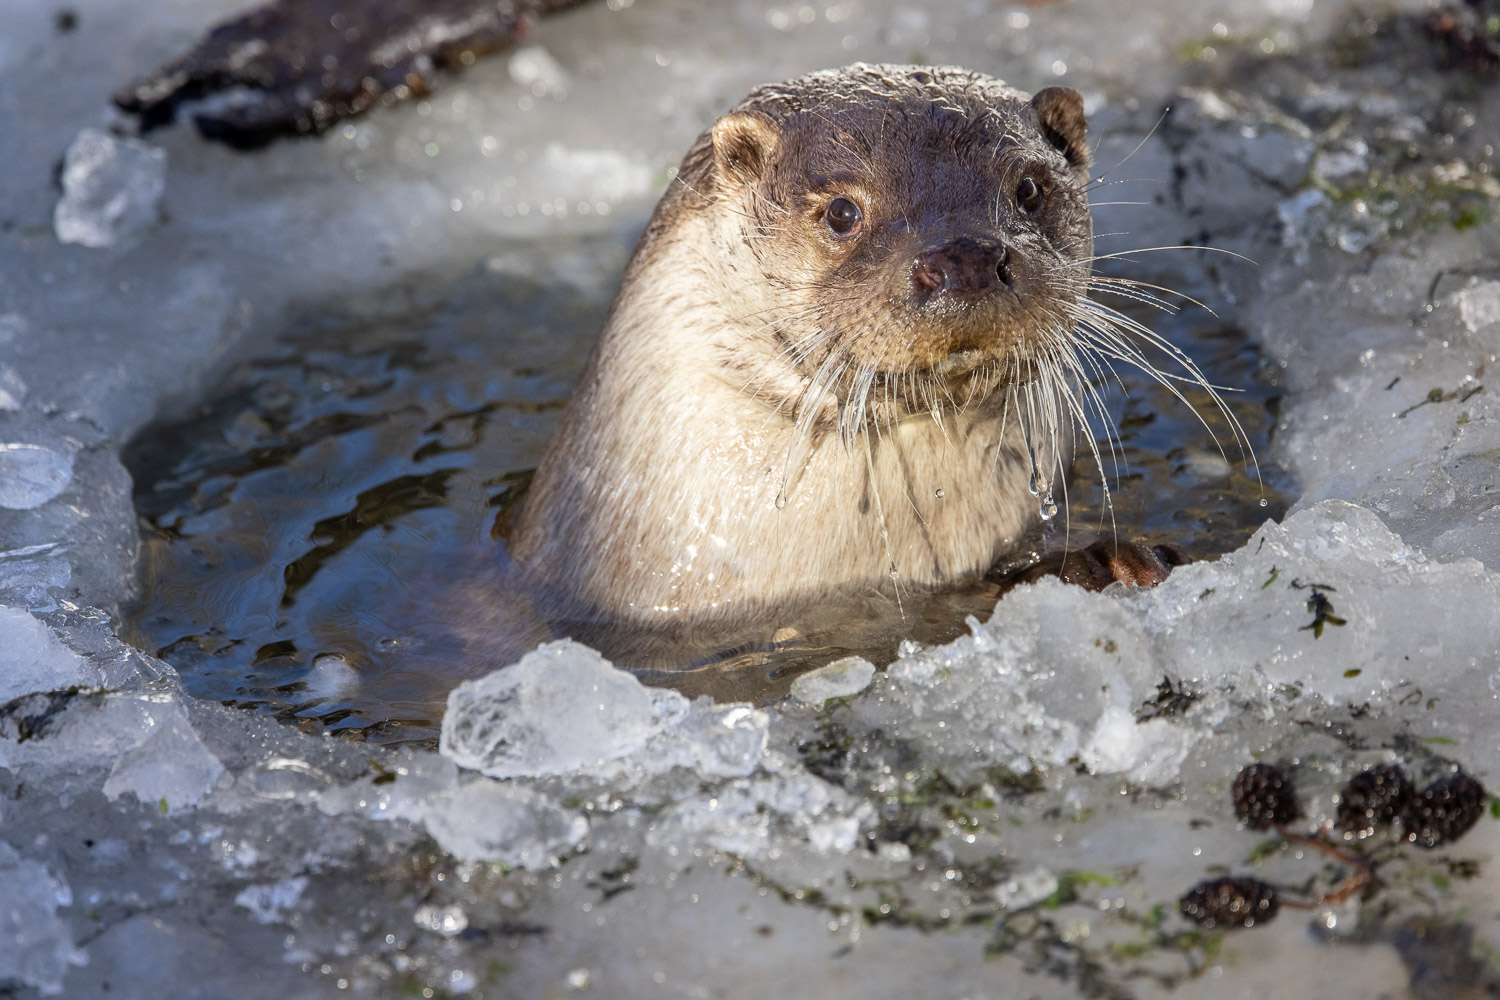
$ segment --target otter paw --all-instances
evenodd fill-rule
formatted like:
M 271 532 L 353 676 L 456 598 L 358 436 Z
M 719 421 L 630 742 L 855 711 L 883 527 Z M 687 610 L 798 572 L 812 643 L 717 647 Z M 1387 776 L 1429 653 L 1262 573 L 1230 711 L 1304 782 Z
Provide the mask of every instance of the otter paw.
M 1056 576 L 1064 582 L 1098 591 L 1117 581 L 1131 587 L 1153 587 L 1165 580 L 1174 567 L 1185 564 L 1188 560 L 1181 551 L 1170 545 L 1149 546 L 1103 538 L 1086 547 L 1050 556 L 1012 577 L 1014 583 L 1032 583 L 1046 576 Z

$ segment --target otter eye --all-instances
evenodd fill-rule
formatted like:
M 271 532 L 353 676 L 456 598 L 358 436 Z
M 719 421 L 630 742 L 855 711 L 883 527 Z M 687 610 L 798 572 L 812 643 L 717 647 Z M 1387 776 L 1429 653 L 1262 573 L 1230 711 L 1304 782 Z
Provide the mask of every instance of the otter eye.
M 1044 199 L 1042 189 L 1032 177 L 1026 177 L 1019 184 L 1015 195 L 1017 204 L 1025 214 L 1036 214 L 1042 207 Z
M 840 197 L 833 200 L 825 210 L 824 220 L 834 233 L 843 236 L 848 236 L 858 231 L 862 218 L 861 208 L 850 199 Z

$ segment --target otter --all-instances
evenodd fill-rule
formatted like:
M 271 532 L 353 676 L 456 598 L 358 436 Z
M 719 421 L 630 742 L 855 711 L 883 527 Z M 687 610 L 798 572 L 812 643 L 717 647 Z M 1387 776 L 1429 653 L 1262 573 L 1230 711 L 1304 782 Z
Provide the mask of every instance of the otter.
M 507 527 L 512 572 L 531 606 L 549 620 L 699 632 L 873 591 L 930 591 L 977 578 L 995 565 L 1052 506 L 1052 486 L 1070 460 L 1071 425 L 1084 411 L 1077 331 L 1086 314 L 1093 252 L 1085 114 L 1078 91 L 1054 85 L 1029 96 L 991 77 L 957 68 L 859 64 L 758 88 L 696 139 L 640 238 L 603 331 L 522 504 Z

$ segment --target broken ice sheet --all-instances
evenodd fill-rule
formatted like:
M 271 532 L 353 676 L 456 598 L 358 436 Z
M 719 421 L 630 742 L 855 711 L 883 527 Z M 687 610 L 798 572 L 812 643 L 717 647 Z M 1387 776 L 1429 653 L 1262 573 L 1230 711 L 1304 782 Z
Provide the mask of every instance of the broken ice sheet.
M 71 567 L 62 554 L 67 548 L 52 543 L 0 551 L 0 603 L 24 606 L 36 611 L 56 610 L 57 603 L 49 594 L 50 590 L 66 588 L 71 580 Z
M 1328 500 L 1277 524 L 1269 523 L 1243 548 L 1215 562 L 1182 566 L 1156 590 L 1095 595 L 1051 581 L 1013 590 L 972 636 L 899 660 L 849 705 L 853 720 L 864 730 L 894 732 L 923 749 L 924 764 L 958 781 L 998 765 L 1019 773 L 1082 762 L 1097 774 L 1120 774 L 1155 786 L 1176 780 L 1227 704 L 1224 692 L 1259 701 L 1273 691 L 1339 704 L 1398 698 L 1420 683 L 1424 691 L 1487 692 L 1500 639 L 1500 578 L 1473 560 L 1432 563 L 1392 534 L 1372 512 L 1350 504 Z M 1206 695 L 1186 717 L 1139 720 L 1164 678 Z M 1455 714 L 1445 721 L 1455 735 L 1475 724 Z M 1467 628 L 1450 627 L 1460 594 Z
M 14 443 L 0 443 L 0 507 L 18 510 L 30 510 L 47 503 L 65 490 L 71 481 L 73 472 L 73 457 L 39 445 Z
M 9 726 L 25 726 L 28 733 L 0 730 L 9 739 L 0 739 L 0 764 L 24 779 L 45 783 L 60 794 L 71 788 L 96 789 L 102 776 L 104 795 L 113 800 L 129 793 L 142 803 L 170 814 L 195 806 L 214 789 L 225 768 L 199 738 L 178 695 L 164 692 L 112 693 L 76 693 L 57 691 L 55 696 L 37 695 L 12 707 L 15 718 L 6 720 Z
M 497 781 L 481 780 L 465 784 L 453 792 L 424 803 L 420 819 L 438 844 L 455 856 L 468 860 L 495 861 L 521 868 L 545 868 L 556 864 L 560 854 L 582 843 L 590 828 L 586 819 L 555 804 L 548 797 L 529 789 Z
M 119 756 L 103 786 L 104 793 L 112 799 L 129 792 L 143 803 L 158 804 L 163 813 L 173 813 L 195 805 L 214 788 L 224 770 L 222 764 L 203 744 L 192 727 L 182 703 L 174 697 L 138 700 L 143 716 L 145 738 Z
M 27 611 L 16 608 L 0 607 L 0 635 L 5 637 L 0 644 L 0 706 L 29 694 L 100 683 L 100 677 L 83 658 L 62 644 L 50 628 Z

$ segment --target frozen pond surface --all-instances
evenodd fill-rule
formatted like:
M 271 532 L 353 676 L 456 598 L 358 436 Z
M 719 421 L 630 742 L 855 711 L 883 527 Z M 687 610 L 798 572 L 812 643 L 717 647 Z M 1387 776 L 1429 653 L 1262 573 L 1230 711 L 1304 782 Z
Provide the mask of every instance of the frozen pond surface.
M 1199 878 L 1247 871 L 1305 897 L 1336 883 L 1345 864 L 1236 827 L 1227 790 L 1239 766 L 1259 758 L 1289 766 L 1311 830 L 1353 772 L 1397 760 L 1422 783 L 1459 764 L 1493 786 L 1500 778 L 1494 721 L 1500 686 L 1500 403 L 1486 386 L 1500 341 L 1500 237 L 1493 170 L 1500 106 L 1495 84 L 1433 67 L 1420 27 L 1400 17 L 1434 5 L 1280 1 L 1116 3 L 723 5 L 639 1 L 589 7 L 540 25 L 523 51 L 479 64 L 424 102 L 381 112 L 323 140 L 238 156 L 174 127 L 138 146 L 110 138 L 106 94 L 175 54 L 235 4 L 78 4 L 71 31 L 43 4 L 12 14 L 0 42 L 0 123 L 10 156 L 0 180 L 0 948 L 0 995 L 135 996 L 1141 996 L 1209 989 L 1223 995 L 1482 996 L 1500 983 L 1496 821 L 1439 850 L 1376 847 L 1381 886 L 1367 898 L 1280 916 L 1249 931 L 1203 932 L 1177 917 L 1174 901 Z M 859 58 L 966 63 L 1030 88 L 1062 79 L 1086 93 L 1102 166 L 1125 156 L 1173 104 L 1163 128 L 1121 170 L 1120 202 L 1097 210 L 1103 250 L 1209 242 L 1260 262 L 1185 276 L 1215 287 L 1214 309 L 1258 338 L 1286 390 L 1272 451 L 1302 488 L 1296 511 L 1217 562 L 1190 565 L 1153 593 L 1088 595 L 1050 582 L 1012 593 L 968 638 L 908 654 L 878 675 L 847 661 L 768 709 L 647 690 L 584 648 L 558 644 L 455 696 L 439 753 L 331 739 L 189 696 L 171 668 L 119 641 L 112 615 L 135 596 L 138 529 L 120 449 L 153 418 L 187 412 L 221 373 L 333 299 L 350 319 L 375 325 L 434 308 L 468 275 L 568 283 L 599 309 L 631 234 L 693 134 L 753 84 Z M 335 693 L 351 678 L 326 661 L 315 681 Z

